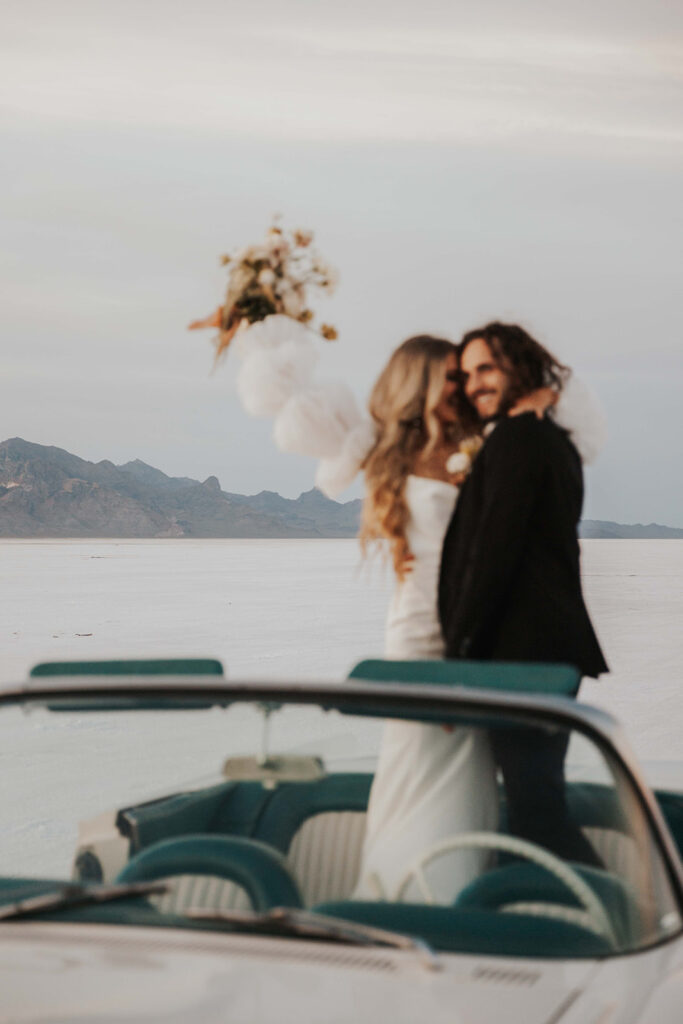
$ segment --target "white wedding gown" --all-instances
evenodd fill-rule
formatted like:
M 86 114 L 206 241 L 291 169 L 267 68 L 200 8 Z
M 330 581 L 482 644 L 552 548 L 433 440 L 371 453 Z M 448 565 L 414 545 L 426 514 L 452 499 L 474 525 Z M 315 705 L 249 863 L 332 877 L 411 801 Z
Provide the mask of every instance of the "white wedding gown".
M 455 727 L 450 733 L 440 726 L 391 719 L 385 725 L 378 763 L 370 796 L 360 874 L 353 898 L 371 900 L 381 899 L 426 902 L 414 879 L 404 886 L 413 866 L 436 844 L 466 831 L 496 831 L 498 823 L 498 800 L 495 769 L 486 732 L 471 727 Z M 409 513 L 407 540 L 414 559 L 412 570 L 396 587 L 387 619 L 385 653 L 389 659 L 439 659 L 445 655 L 438 614 L 437 591 L 443 540 L 455 506 L 459 489 L 447 482 L 410 475 L 407 479 L 405 497 Z M 486 869 L 491 854 L 484 850 L 462 850 L 439 857 L 425 873 L 436 904 L 451 904 L 461 889 Z

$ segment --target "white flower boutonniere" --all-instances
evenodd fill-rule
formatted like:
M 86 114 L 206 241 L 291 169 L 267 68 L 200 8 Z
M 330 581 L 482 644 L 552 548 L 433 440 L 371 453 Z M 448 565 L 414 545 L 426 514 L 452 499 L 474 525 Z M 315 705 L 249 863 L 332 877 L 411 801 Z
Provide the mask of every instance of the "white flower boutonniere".
M 469 474 L 475 458 L 482 446 L 483 442 L 482 438 L 475 434 L 474 436 L 466 438 L 460 443 L 458 450 L 450 455 L 446 462 L 446 468 L 447 472 L 454 475 Z
M 472 462 L 471 457 L 465 452 L 459 451 L 451 454 L 446 463 L 447 473 L 454 474 L 468 473 L 471 468 Z

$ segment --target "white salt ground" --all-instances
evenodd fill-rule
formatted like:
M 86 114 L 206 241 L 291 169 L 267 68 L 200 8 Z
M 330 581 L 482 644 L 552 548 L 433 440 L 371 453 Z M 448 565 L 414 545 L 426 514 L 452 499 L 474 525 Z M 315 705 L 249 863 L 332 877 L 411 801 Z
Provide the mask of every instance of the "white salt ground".
M 362 566 L 356 541 L 349 540 L 65 540 L 0 540 L 0 683 L 19 682 L 39 660 L 139 656 L 214 656 L 223 660 L 230 678 L 341 678 L 359 658 L 381 654 L 384 617 L 390 590 L 389 574 L 378 564 Z M 612 671 L 608 677 L 583 683 L 580 699 L 606 707 L 622 721 L 640 758 L 657 765 L 658 779 L 666 773 L 666 763 L 680 759 L 683 718 L 683 541 L 584 540 L 583 545 L 584 587 L 590 610 Z
M 355 541 L 0 541 L 0 685 L 20 682 L 39 660 L 149 656 L 216 656 L 232 678 L 341 678 L 359 658 L 381 654 L 384 616 L 390 593 L 390 575 L 378 565 L 362 568 Z M 27 719 L 16 708 L 0 716 L 0 773 L 4 781 L 0 806 L 0 860 L 3 874 L 69 875 L 80 822 L 113 807 L 215 780 L 225 753 L 256 752 L 262 722 L 253 708 L 198 716 L 123 715 L 110 720 L 35 712 Z M 582 547 L 586 596 L 613 674 L 584 684 L 581 699 L 604 706 L 621 718 L 652 782 L 683 789 L 680 734 L 683 706 L 679 684 L 683 654 L 683 541 L 586 541 Z M 349 768 L 364 769 L 367 754 L 378 747 L 380 722 L 340 721 L 297 709 L 287 721 L 276 715 L 276 749 L 321 752 Z

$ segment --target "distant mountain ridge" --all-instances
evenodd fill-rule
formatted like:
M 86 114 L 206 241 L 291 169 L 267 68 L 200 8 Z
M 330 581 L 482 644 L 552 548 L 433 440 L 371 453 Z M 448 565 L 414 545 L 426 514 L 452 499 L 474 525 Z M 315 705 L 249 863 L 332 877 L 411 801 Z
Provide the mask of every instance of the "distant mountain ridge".
M 171 477 L 138 459 L 117 466 L 107 459 L 94 464 L 64 450 L 13 438 L 0 443 L 0 537 L 13 538 L 31 537 L 210 538 L 339 538 L 356 536 L 359 527 L 361 503 L 358 499 L 342 503 L 330 500 L 315 488 L 302 494 L 296 499 L 287 499 L 269 490 L 250 496 L 223 491 L 215 475 L 202 482 L 186 477 Z M 611 522 L 584 520 L 580 528 L 582 538 L 620 538 L 683 539 L 683 530 L 654 524 L 629 526 Z
M 357 534 L 361 501 L 339 503 L 328 499 L 314 489 L 291 501 L 267 490 L 250 497 L 223 491 L 215 475 L 201 482 L 188 478 L 171 477 L 137 459 L 118 467 L 108 460 L 92 463 L 60 449 L 14 438 L 0 443 L 0 537 L 90 537 L 159 538 L 167 537 L 238 538 L 352 537 Z
M 580 537 L 587 539 L 595 538 L 604 539 L 683 539 L 683 529 L 665 526 L 655 523 L 645 524 L 633 524 L 627 525 L 609 521 L 583 520 L 580 525 Z

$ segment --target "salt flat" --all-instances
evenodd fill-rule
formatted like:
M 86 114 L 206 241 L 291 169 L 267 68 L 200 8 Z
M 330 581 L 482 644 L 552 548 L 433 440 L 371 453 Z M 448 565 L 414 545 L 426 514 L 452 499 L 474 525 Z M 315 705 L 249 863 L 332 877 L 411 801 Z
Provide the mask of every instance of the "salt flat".
M 390 576 L 377 564 L 363 567 L 355 540 L 0 540 L 0 682 L 19 681 L 37 660 L 133 656 L 216 656 L 224 662 L 230 677 L 340 678 L 359 658 L 381 654 L 384 616 L 390 590 Z M 598 682 L 585 682 L 581 698 L 609 708 L 623 721 L 640 757 L 649 761 L 667 762 L 681 757 L 680 727 L 683 722 L 683 541 L 585 540 L 582 545 L 585 593 L 612 672 Z

